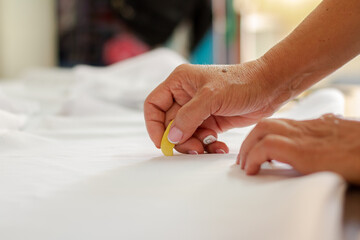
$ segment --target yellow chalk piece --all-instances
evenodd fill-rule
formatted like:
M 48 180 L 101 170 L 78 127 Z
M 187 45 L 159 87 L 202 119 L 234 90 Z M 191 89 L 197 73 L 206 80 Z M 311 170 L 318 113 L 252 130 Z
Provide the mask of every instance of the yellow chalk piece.
M 172 120 L 167 127 L 162 138 L 161 143 L 161 150 L 165 156 L 173 156 L 173 149 L 175 146 L 176 145 L 170 142 L 169 143 L 168 136 L 172 123 L 173 123 L 173 120 Z

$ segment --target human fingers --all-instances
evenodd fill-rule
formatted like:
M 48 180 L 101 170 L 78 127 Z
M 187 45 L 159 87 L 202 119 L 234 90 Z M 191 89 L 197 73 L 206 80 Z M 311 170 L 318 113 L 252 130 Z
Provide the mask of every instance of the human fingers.
M 195 137 L 191 137 L 185 142 L 181 144 L 176 145 L 175 148 L 178 152 L 186 154 L 193 154 L 191 155 L 203 154 L 204 152 L 204 148 L 202 143 L 199 139 Z
M 225 143 L 220 141 L 217 141 L 215 142 L 205 146 L 205 148 L 206 152 L 211 153 L 221 154 L 225 154 L 229 153 L 229 149 L 228 147 Z
M 165 116 L 165 123 L 166 127 L 173 119 L 174 121 L 175 115 L 176 117 L 177 112 L 181 107 L 180 105 L 175 102 L 173 104 L 166 113 Z
M 217 137 L 218 137 L 217 133 L 213 130 L 208 128 L 203 128 L 199 127 L 195 132 L 193 136 L 199 139 L 201 143 L 205 146 L 208 145 L 217 141 Z
M 296 156 L 297 152 L 295 143 L 289 138 L 280 135 L 268 134 L 260 141 L 253 146 L 249 152 L 245 166 L 245 170 L 246 174 L 251 175 L 257 174 L 260 170 L 261 164 L 269 160 L 276 160 L 284 163 L 291 164 L 294 160 Z
M 212 114 L 214 109 L 217 109 L 217 103 L 213 101 L 212 90 L 206 88 L 202 88 L 197 94 L 178 111 L 171 129 L 168 136 L 168 140 L 174 144 L 183 143 L 189 138 L 193 135 L 197 128 Z
M 164 124 L 172 120 L 175 116 L 179 107 L 184 105 L 190 100 L 197 90 L 194 86 L 194 80 L 197 73 L 196 69 L 192 66 L 188 64 L 182 64 L 177 67 L 169 76 L 165 81 L 152 91 L 145 101 L 144 106 L 144 113 L 146 125 L 149 135 L 155 145 L 159 148 L 162 136 L 165 129 Z M 176 105 L 177 109 L 174 111 L 173 105 Z
M 264 119 L 257 124 L 255 128 L 251 131 L 242 144 L 239 154 L 237 158 L 237 164 L 241 164 L 241 168 L 244 169 L 245 164 L 247 156 L 251 148 L 264 137 L 269 134 L 274 134 L 286 136 L 290 136 L 295 135 L 297 130 L 291 125 L 291 120 L 283 119 Z
M 196 130 L 194 134 L 190 139 L 183 143 L 182 144 L 176 145 L 176 150 L 177 150 L 182 153 L 192 154 L 195 152 L 199 153 L 197 154 L 202 154 L 206 148 L 206 146 L 214 143 L 217 142 L 217 134 L 214 130 L 205 128 L 200 128 Z M 201 149 L 200 145 L 201 143 L 202 147 Z
M 258 122 L 259 121 L 257 118 L 247 117 L 246 115 L 242 115 L 240 116 L 229 116 L 231 117 L 223 116 L 212 116 L 206 119 L 201 126 L 203 128 L 207 128 L 212 129 L 218 133 L 224 132 L 230 129 L 248 126 Z
M 195 154 L 195 155 L 204 153 L 204 150 L 209 153 L 224 154 L 228 153 L 229 152 L 229 148 L 227 146 L 224 142 L 216 141 L 208 145 L 204 145 L 198 138 L 192 137 L 182 144 L 176 145 L 175 148 L 178 152 L 186 154 Z
M 214 130 L 206 128 L 198 128 L 194 134 L 194 137 L 198 138 L 203 145 L 206 152 L 211 153 L 215 153 L 224 154 L 229 152 L 229 150 L 227 146 L 224 142 L 217 141 L 217 134 Z
M 217 140 L 217 133 L 214 131 L 210 129 L 199 128 L 190 139 L 183 143 L 182 144 L 176 145 L 175 149 L 181 153 L 192 154 L 196 153 L 200 154 L 204 153 L 204 150 L 209 153 L 217 153 L 224 154 L 229 152 L 229 150 L 226 144 Z M 202 149 L 200 145 L 200 143 L 202 145 Z
M 162 136 L 165 130 L 165 125 L 166 111 L 168 111 L 174 103 L 173 100 L 172 94 L 169 88 L 163 83 L 162 83 L 148 96 L 144 103 L 144 114 L 146 126 L 148 132 L 151 139 L 158 149 L 160 148 L 160 144 Z

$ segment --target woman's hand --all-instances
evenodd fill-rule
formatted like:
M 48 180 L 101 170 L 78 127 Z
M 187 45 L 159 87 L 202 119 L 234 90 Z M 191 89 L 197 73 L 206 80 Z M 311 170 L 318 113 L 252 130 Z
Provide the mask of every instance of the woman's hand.
M 307 174 L 319 171 L 330 171 L 335 172 L 343 176 L 348 181 L 356 184 L 360 184 L 360 121 L 346 120 L 335 116 L 331 114 L 327 114 L 318 119 L 305 121 L 298 121 L 282 119 L 270 119 L 261 121 L 251 132 L 242 145 L 238 158 L 238 164 L 241 163 L 241 167 L 250 175 L 257 174 L 262 163 L 269 160 L 275 160 L 292 165 L 295 169 L 304 174 Z
M 176 150 L 183 153 L 201 154 L 205 151 L 212 153 L 227 153 L 229 148 L 223 143 L 217 141 L 217 134 L 232 128 L 254 124 L 263 118 L 271 115 L 288 97 L 279 99 L 275 97 L 276 84 L 271 84 L 265 73 L 270 72 L 264 62 L 259 60 L 239 65 L 218 66 L 220 65 L 206 66 L 185 64 L 176 68 L 171 75 L 148 96 L 144 105 L 145 120 L 148 132 L 155 145 L 159 148 L 162 136 L 167 125 L 174 118 L 174 122 L 168 137 L 170 141 L 176 144 Z

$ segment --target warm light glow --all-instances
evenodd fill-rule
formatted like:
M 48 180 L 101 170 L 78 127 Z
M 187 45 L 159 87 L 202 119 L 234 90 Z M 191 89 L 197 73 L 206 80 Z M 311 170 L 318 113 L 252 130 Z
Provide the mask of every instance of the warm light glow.
M 272 15 L 277 18 L 281 20 L 286 28 L 285 32 L 292 29 L 302 21 L 322 0 L 234 0 L 234 6 L 236 11 L 242 15 L 257 14 L 261 14 Z
M 248 61 L 259 57 L 279 41 L 291 32 L 322 0 L 234 0 L 234 6 L 236 10 L 241 16 L 241 57 L 242 61 Z

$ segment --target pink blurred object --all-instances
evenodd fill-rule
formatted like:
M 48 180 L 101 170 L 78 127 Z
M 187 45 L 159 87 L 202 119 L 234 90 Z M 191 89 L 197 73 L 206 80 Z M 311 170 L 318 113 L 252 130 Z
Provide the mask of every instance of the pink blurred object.
M 128 34 L 121 34 L 111 39 L 105 43 L 103 54 L 104 62 L 109 65 L 141 54 L 146 52 L 150 50 L 150 47 L 145 44 L 132 35 Z

